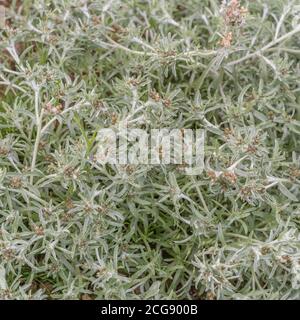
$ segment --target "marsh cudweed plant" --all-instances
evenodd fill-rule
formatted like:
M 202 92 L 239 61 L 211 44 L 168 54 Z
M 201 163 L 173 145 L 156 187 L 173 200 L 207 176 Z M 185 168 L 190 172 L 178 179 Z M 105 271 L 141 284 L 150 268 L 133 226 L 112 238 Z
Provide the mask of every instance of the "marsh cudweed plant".
M 300 59 L 300 4 L 298 0 L 232 1 L 205 0 L 201 1 L 147 1 L 117 0 L 74 1 L 41 0 L 37 1 L 5 1 L 5 19 L 0 31 L 0 299 L 281 299 L 299 299 L 300 237 L 299 233 L 300 197 Z M 203 169 L 195 174 L 186 174 L 187 162 L 134 163 L 102 163 L 97 160 L 100 130 L 126 128 L 143 132 L 164 128 L 172 129 L 201 130 L 205 134 Z M 158 159 L 164 154 L 163 147 L 157 149 Z

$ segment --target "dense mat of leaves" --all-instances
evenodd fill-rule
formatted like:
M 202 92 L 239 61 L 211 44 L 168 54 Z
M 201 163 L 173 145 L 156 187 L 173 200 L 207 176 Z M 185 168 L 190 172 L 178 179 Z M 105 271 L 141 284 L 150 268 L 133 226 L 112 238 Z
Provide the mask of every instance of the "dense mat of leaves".
M 24 1 L 1 1 L 6 7 L 6 27 L 0 31 L 0 255 L 0 299 L 300 299 L 300 189 L 300 1 L 276 0 L 257 1 L 177 0 L 96 0 L 92 1 L 46 0 Z M 205 130 L 205 169 L 200 176 L 187 176 L 181 166 L 109 165 L 101 166 L 94 160 L 97 133 L 100 128 L 119 126 L 123 121 L 136 128 L 197 128 Z

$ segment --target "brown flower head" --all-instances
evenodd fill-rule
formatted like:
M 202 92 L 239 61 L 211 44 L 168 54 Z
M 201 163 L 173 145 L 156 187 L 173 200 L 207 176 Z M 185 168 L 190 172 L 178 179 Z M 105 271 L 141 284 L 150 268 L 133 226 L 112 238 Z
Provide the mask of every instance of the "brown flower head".
M 240 5 L 240 1 L 238 0 L 231 0 L 228 5 L 227 4 L 223 10 L 223 14 L 224 20 L 226 25 L 230 26 L 234 26 L 243 24 L 248 10 Z

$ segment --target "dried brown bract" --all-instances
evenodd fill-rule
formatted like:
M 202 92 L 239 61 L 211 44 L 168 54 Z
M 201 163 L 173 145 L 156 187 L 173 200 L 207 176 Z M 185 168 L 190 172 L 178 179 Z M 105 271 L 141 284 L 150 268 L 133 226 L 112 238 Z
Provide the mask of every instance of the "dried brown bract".
M 229 128 L 225 128 L 223 131 L 226 138 L 228 139 L 229 137 L 234 135 L 234 134 L 233 130 Z
M 10 186 L 11 187 L 15 189 L 20 189 L 22 186 L 22 179 L 19 177 L 12 177 L 10 180 L 9 184 Z
M 9 149 L 8 148 L 4 146 L 0 146 L 0 157 L 3 156 L 1 157 L 6 156 L 7 156 L 9 152 Z
M 225 48 L 230 48 L 232 44 L 233 39 L 233 35 L 232 32 L 229 32 L 225 34 L 219 42 L 220 45 Z
M 61 104 L 59 104 L 55 106 L 53 105 L 49 102 L 45 105 L 45 109 L 46 113 L 54 115 L 56 115 L 60 114 L 63 110 L 63 105 Z
M 156 102 L 159 102 L 161 98 L 159 94 L 158 92 L 157 94 L 157 92 L 153 90 L 153 91 L 150 92 L 149 97 Z
M 164 99 L 162 102 L 164 106 L 168 108 L 171 107 L 172 103 L 170 99 Z
M 217 180 L 217 176 L 215 172 L 213 171 L 209 171 L 208 170 L 207 175 L 210 179 L 212 183 L 215 183 Z
M 43 236 L 44 234 L 44 229 L 42 227 L 34 226 L 33 229 L 36 235 L 39 236 Z
M 233 172 L 231 172 L 227 171 L 229 172 L 224 172 L 222 175 L 223 178 L 229 183 L 233 185 L 236 184 L 237 180 L 237 177 L 235 173 Z

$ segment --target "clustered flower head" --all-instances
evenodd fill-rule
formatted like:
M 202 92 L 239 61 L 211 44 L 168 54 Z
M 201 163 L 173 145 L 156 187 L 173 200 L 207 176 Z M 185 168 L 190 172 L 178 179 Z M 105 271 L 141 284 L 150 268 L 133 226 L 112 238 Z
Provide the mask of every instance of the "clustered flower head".
M 224 1 L 221 9 L 221 13 L 224 20 L 225 26 L 225 32 L 222 38 L 219 42 L 220 46 L 227 49 L 231 47 L 232 46 L 233 38 L 233 31 L 232 27 L 240 27 L 243 23 L 244 25 L 246 15 L 248 11 L 247 9 L 242 6 L 241 5 L 239 1 L 240 0 L 232 0 L 228 3 Z
M 11 178 L 9 184 L 11 185 L 9 186 L 15 189 L 18 189 L 22 187 L 22 179 L 20 177 L 16 176 Z
M 248 10 L 242 6 L 241 5 L 239 0 L 231 0 L 228 4 L 224 3 L 223 2 L 223 7 L 221 11 L 222 11 L 224 19 L 226 25 L 231 26 L 236 26 L 241 25 L 244 23 L 246 15 L 248 12 Z
M 49 102 L 45 105 L 45 109 L 46 113 L 54 115 L 58 115 L 59 114 L 63 111 L 63 107 L 62 104 L 53 105 L 51 102 Z
M 8 152 L 9 154 L 9 149 L 5 146 L 1 146 L 0 144 L 0 157 L 3 156 L 7 156 Z
M 232 43 L 233 37 L 232 32 L 229 32 L 223 36 L 219 43 L 222 47 L 226 48 L 230 48 Z

